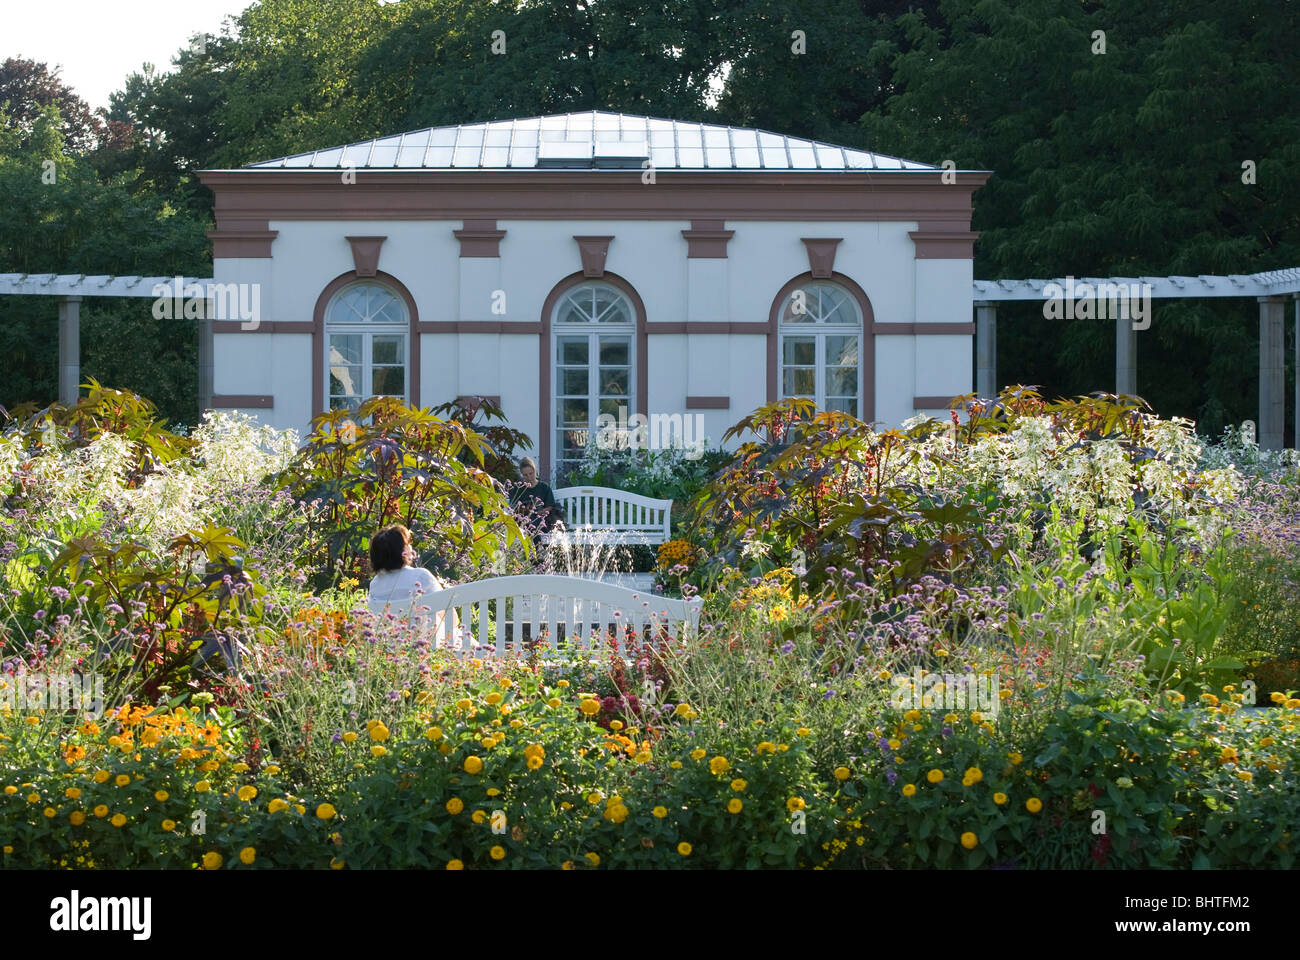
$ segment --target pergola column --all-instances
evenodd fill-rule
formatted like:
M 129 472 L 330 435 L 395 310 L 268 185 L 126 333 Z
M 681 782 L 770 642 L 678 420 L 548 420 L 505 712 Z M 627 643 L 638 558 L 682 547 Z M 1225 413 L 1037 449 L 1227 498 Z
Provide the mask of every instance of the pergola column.
M 70 406 L 77 402 L 81 380 L 80 367 L 79 307 L 83 297 L 77 296 L 61 296 L 58 301 L 59 317 L 59 385 L 58 398 L 60 403 Z
M 976 391 L 980 398 L 991 398 L 997 396 L 996 345 L 996 303 L 989 301 L 977 301 L 975 305 L 976 309 Z
M 1257 297 L 1260 307 L 1260 329 L 1259 414 L 1257 434 L 1260 449 L 1282 450 L 1285 409 L 1284 324 L 1286 298 L 1282 296 Z
M 212 408 L 214 376 L 213 325 L 214 312 L 214 301 L 208 298 L 204 304 L 203 314 L 198 320 L 198 399 L 200 421 L 206 412 Z
M 1136 332 L 1133 328 L 1131 319 L 1125 317 L 1116 319 L 1116 347 L 1115 358 L 1116 394 L 1137 395 L 1136 364 Z

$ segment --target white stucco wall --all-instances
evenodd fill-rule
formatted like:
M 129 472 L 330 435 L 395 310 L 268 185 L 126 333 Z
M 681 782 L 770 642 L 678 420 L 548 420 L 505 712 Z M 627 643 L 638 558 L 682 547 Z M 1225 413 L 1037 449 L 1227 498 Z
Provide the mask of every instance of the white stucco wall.
M 214 338 L 214 392 L 219 395 L 273 395 L 273 409 L 248 411 L 275 425 L 305 431 L 312 411 L 310 325 L 318 296 L 331 281 L 354 268 L 347 236 L 385 236 L 378 269 L 399 279 L 413 296 L 421 322 L 538 322 L 544 301 L 558 282 L 582 269 L 575 235 L 612 236 L 605 268 L 636 287 L 651 323 L 766 322 L 775 296 L 789 280 L 810 270 L 803 237 L 840 237 L 834 270 L 853 279 L 869 296 L 877 323 L 971 322 L 971 260 L 917 260 L 909 234 L 917 223 L 793 222 L 727 221 L 733 233 L 725 260 L 687 259 L 686 221 L 501 220 L 500 259 L 459 258 L 458 221 L 270 222 L 277 234 L 270 259 L 219 259 L 213 264 L 216 281 L 261 284 L 262 321 L 304 324 L 304 333 L 221 333 Z M 767 401 L 766 337 L 754 334 L 658 334 L 648 337 L 648 413 L 685 413 L 686 396 L 729 397 L 729 410 L 701 410 L 707 434 L 717 443 L 728 426 Z M 421 406 L 431 406 L 470 392 L 499 396 L 513 425 L 536 438 L 550 423 L 550 410 L 538 410 L 539 368 L 537 335 L 525 333 L 438 334 L 420 336 Z M 971 337 L 959 336 L 893 336 L 875 337 L 875 418 L 892 427 L 912 415 L 915 396 L 953 395 L 971 390 Z M 505 313 L 493 312 L 494 293 L 504 292 Z

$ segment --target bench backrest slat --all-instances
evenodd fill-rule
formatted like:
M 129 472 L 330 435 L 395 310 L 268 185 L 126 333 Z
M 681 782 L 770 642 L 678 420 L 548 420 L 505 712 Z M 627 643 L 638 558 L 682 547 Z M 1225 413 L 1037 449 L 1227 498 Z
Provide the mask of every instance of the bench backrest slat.
M 656 544 L 666 542 L 671 536 L 671 499 L 655 499 L 611 488 L 599 487 L 566 487 L 555 490 L 555 497 L 564 512 L 567 524 L 572 529 L 587 529 L 609 535 L 609 539 Z
M 562 633 L 575 649 L 591 649 L 593 641 L 600 644 L 612 624 L 621 643 L 628 627 L 640 638 L 648 627 L 665 626 L 681 640 L 698 628 L 701 602 L 667 598 L 600 581 L 549 575 L 532 575 L 494 578 L 450 587 L 422 597 L 434 615 L 443 610 L 448 618 L 454 610 L 460 628 L 447 641 L 457 653 L 470 654 L 477 643 L 479 654 L 490 651 L 505 655 L 511 648 L 522 652 L 525 636 L 535 644 L 545 634 L 547 640 L 542 655 L 556 653 Z M 472 621 L 477 612 L 478 624 Z

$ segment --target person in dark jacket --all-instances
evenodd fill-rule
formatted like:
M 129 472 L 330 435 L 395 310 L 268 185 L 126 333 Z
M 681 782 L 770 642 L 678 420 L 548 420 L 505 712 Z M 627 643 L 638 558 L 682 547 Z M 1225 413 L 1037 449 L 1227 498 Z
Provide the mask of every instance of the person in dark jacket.
M 563 519 L 562 512 L 549 485 L 538 480 L 536 463 L 531 457 L 525 457 L 520 462 L 520 473 L 524 484 L 511 494 L 510 503 L 517 513 L 533 519 L 539 531 L 544 533 L 563 528 Z

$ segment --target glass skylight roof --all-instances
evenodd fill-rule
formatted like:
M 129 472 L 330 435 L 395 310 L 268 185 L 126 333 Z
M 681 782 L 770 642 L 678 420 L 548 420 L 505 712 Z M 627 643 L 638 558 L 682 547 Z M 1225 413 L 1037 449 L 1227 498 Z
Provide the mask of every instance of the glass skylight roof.
M 629 167 L 633 158 L 649 159 L 656 169 L 703 170 L 819 170 L 934 171 L 940 168 L 882 154 L 757 130 L 595 111 L 432 128 L 250 164 L 246 169 L 412 169 L 417 170 L 579 168 L 591 169 Z M 554 148 L 541 147 L 542 164 L 538 163 L 541 142 L 554 143 Z M 555 163 L 547 157 L 565 157 L 565 163 Z

